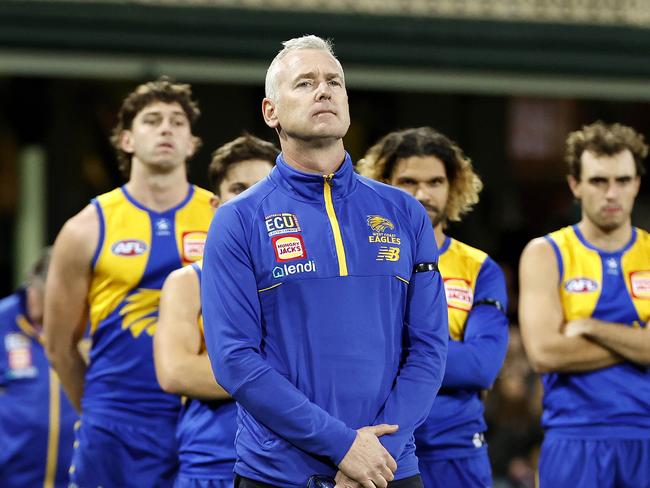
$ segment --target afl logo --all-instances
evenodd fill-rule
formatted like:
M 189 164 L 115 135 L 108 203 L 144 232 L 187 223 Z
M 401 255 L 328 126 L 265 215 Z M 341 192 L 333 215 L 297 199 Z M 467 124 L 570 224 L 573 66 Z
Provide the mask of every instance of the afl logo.
M 126 256 L 124 257 L 138 256 L 144 254 L 147 250 L 147 245 L 144 241 L 132 239 L 128 239 L 124 240 L 121 240 L 114 243 L 111 248 L 112 253 L 118 256 Z
M 569 293 L 588 293 L 597 291 L 599 289 L 599 285 L 596 281 L 586 278 L 575 278 L 570 280 L 565 283 L 565 290 Z

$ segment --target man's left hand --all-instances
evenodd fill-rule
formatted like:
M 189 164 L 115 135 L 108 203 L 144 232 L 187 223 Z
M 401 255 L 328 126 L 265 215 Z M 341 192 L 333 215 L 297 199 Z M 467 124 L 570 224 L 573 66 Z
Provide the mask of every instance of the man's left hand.
M 338 471 L 335 477 L 335 481 L 336 483 L 335 488 L 362 488 L 361 484 L 349 477 L 340 471 Z

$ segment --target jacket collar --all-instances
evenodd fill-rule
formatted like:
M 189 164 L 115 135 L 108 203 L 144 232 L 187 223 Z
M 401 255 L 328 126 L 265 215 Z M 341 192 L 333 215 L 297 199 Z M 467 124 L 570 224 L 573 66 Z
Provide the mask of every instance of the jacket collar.
M 284 159 L 282 152 L 277 158 L 275 168 L 271 174 L 272 179 L 281 187 L 293 196 L 303 200 L 322 202 L 324 197 L 324 188 L 325 176 L 313 173 L 305 173 L 298 170 L 289 165 Z M 332 197 L 335 199 L 343 198 L 353 191 L 356 185 L 356 179 L 350 155 L 346 151 L 344 160 L 331 179 Z

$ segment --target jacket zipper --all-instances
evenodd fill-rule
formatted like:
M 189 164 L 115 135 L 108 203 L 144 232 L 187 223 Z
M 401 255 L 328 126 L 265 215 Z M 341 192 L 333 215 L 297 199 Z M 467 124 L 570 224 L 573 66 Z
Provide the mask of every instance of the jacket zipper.
M 337 217 L 334 209 L 332 197 L 332 180 L 334 175 L 333 173 L 328 175 L 323 175 L 324 181 L 324 197 L 326 209 L 332 230 L 334 238 L 339 268 L 339 276 L 348 276 L 347 262 L 341 233 Z

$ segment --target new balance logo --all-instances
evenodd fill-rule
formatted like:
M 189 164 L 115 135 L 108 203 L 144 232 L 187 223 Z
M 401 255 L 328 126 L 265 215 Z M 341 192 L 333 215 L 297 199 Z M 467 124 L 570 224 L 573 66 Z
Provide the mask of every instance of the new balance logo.
M 400 259 L 400 247 L 392 247 L 380 246 L 376 259 L 378 261 L 386 261 L 395 262 Z

